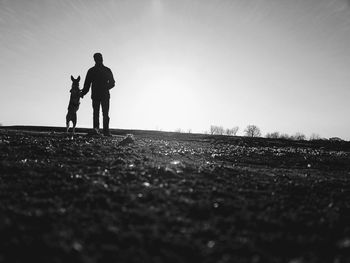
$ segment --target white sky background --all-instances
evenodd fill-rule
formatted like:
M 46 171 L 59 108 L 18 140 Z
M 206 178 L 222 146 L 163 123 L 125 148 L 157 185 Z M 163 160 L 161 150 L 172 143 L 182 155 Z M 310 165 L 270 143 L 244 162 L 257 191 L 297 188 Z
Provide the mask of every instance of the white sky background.
M 209 129 L 210 125 L 221 125 L 228 128 L 239 125 L 241 135 L 248 124 L 257 124 L 263 133 L 277 131 L 290 134 L 301 132 L 306 134 L 317 133 L 324 137 L 338 136 L 350 140 L 350 4 L 345 0 L 150 0 L 80 1 L 58 0 L 0 0 L 0 122 L 4 125 L 45 125 L 64 126 L 71 84 L 70 75 L 81 75 L 83 84 L 87 70 L 94 65 L 92 55 L 96 52 L 103 53 L 105 65 L 111 68 L 116 80 L 116 87 L 111 90 L 111 104 L 110 115 L 112 128 L 157 129 L 173 131 L 178 128 L 199 133 Z M 82 100 L 78 116 L 78 127 L 92 127 L 92 109 L 90 93 Z

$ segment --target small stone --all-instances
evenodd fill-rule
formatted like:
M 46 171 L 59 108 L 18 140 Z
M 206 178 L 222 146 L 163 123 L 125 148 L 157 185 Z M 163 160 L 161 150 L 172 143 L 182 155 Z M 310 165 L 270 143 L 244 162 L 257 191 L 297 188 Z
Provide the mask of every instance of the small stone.
M 291 263 L 303 263 L 304 262 L 302 258 L 295 258 L 293 259 L 292 259 L 288 262 Z
M 60 214 L 65 214 L 66 213 L 66 209 L 64 208 L 59 208 L 58 211 Z
M 209 242 L 208 240 L 207 247 L 211 249 L 212 248 L 215 246 L 215 241 L 211 240 Z
M 343 239 L 338 242 L 337 245 L 338 247 L 343 249 L 345 248 L 349 248 L 350 246 L 350 238 L 348 237 L 347 237 Z
M 133 135 L 131 134 L 127 134 L 119 144 L 121 145 L 125 145 L 134 143 L 135 141 L 135 139 Z
M 150 187 L 150 183 L 146 182 L 145 181 L 142 185 L 146 187 Z
M 75 250 L 79 252 L 83 249 L 82 243 L 81 245 L 79 242 L 75 241 L 72 246 L 74 250 Z

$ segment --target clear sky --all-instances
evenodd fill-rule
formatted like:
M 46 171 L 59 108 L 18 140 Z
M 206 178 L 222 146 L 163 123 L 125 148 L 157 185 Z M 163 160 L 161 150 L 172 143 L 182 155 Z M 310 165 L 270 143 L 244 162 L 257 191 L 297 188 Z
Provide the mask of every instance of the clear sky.
M 111 128 L 118 128 L 175 130 L 179 128 L 196 132 L 208 131 L 211 124 L 227 127 L 240 126 L 240 135 L 248 124 L 255 124 L 260 127 L 263 133 L 277 131 L 290 134 L 301 132 L 307 135 L 317 133 L 323 137 L 337 136 L 350 140 L 350 3 L 345 0 L 131 0 L 0 0 L 0 124 L 5 125 L 45 125 L 64 126 L 69 98 L 70 75 L 82 77 L 81 87 L 87 70 L 94 65 L 93 52 L 103 53 L 105 65 L 111 68 L 116 80 L 116 87 L 111 90 Z M 90 93 L 82 100 L 78 116 L 78 127 L 92 127 L 92 109 Z

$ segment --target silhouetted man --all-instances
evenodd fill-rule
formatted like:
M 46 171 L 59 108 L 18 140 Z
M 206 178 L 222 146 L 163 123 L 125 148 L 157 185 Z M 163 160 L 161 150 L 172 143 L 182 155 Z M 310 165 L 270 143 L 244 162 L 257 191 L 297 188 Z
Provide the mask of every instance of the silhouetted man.
M 103 134 L 110 137 L 109 126 L 109 107 L 110 95 L 109 90 L 115 86 L 115 81 L 111 70 L 103 65 L 103 58 L 101 53 L 95 53 L 93 57 L 95 61 L 95 66 L 89 69 L 86 76 L 83 89 L 81 94 L 81 98 L 88 93 L 91 85 L 91 94 L 93 110 L 93 127 L 96 134 L 99 134 L 99 124 L 100 106 L 102 106 L 103 120 Z

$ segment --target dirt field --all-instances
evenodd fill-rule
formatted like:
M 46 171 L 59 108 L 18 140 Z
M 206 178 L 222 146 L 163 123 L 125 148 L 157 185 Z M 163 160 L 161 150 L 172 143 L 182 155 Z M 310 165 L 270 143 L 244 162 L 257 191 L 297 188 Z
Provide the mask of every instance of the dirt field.
M 297 142 L 282 140 L 139 131 L 113 130 L 113 137 L 92 137 L 82 128 L 75 137 L 65 135 L 60 128 L 29 127 L 1 127 L 0 132 L 0 262 L 153 262 L 252 262 L 287 262 L 292 263 L 315 262 L 350 262 L 350 143 L 321 141 L 308 142 L 302 141 Z M 134 139 L 124 136 L 132 132 Z

